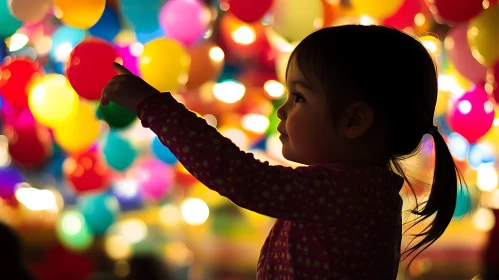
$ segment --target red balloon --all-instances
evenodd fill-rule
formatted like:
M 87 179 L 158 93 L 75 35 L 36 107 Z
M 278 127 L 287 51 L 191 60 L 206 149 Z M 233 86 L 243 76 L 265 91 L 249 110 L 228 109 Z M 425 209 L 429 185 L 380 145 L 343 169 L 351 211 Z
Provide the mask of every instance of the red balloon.
M 11 104 L 17 107 L 27 107 L 28 103 L 28 94 L 32 83 L 37 79 L 41 77 L 42 72 L 41 67 L 37 62 L 30 58 L 26 57 L 7 57 L 4 62 L 0 67 L 0 93 L 2 93 L 3 98 Z
M 88 254 L 81 254 L 69 251 L 60 245 L 56 247 L 53 247 L 47 250 L 45 257 L 42 262 L 43 265 L 38 267 L 35 271 L 36 275 L 41 280 L 64 280 L 68 279 L 81 280 L 88 279 L 95 270 L 95 264 L 92 259 Z
M 76 154 L 69 157 L 64 161 L 63 167 L 63 171 L 67 179 L 71 184 L 75 191 L 80 194 L 92 192 L 104 191 L 108 188 L 111 177 L 110 171 L 99 151 L 95 150 L 91 150 L 81 154 Z
M 76 46 L 70 55 L 66 71 L 66 75 L 74 90 L 82 97 L 91 100 L 100 100 L 102 90 L 105 86 L 117 73 L 113 66 L 113 62 L 121 60 L 117 51 L 111 44 L 101 39 L 91 38 L 83 41 Z
M 449 123 L 452 129 L 464 137 L 468 142 L 473 143 L 488 132 L 492 125 L 494 120 L 494 104 L 490 99 L 488 94 L 483 87 L 477 85 L 476 87 L 462 96 L 453 104 L 448 117 Z
M 252 0 L 228 0 L 229 8 L 232 13 L 241 20 L 250 23 L 255 22 L 261 19 L 270 8 L 272 4 L 273 0 L 260 0 L 256 1 Z
M 9 153 L 13 161 L 19 165 L 29 168 L 41 167 L 50 157 L 52 153 L 52 140 L 50 136 L 49 130 L 45 127 L 35 122 L 28 110 L 25 111 L 31 116 L 26 116 L 32 120 L 20 120 L 15 124 L 11 124 L 5 123 L 4 132 L 8 140 Z
M 425 5 L 424 0 L 405 0 L 404 2 L 397 12 L 384 20 L 384 24 L 398 29 L 405 29 L 403 28 L 414 26 L 415 22 L 414 21 L 417 14 L 423 12 Z
M 248 23 L 243 22 L 230 13 L 225 13 L 221 20 L 220 26 L 221 42 L 220 46 L 227 55 L 227 60 L 230 60 L 230 53 L 240 58 L 247 59 L 252 59 L 258 56 L 261 49 L 264 48 L 267 42 L 264 31 L 264 27 L 260 22 Z M 240 35 L 244 32 L 243 36 Z
M 480 13 L 483 8 L 482 4 L 484 0 L 427 0 L 430 10 L 438 16 L 444 20 L 453 22 L 457 22 L 466 21 L 472 18 Z

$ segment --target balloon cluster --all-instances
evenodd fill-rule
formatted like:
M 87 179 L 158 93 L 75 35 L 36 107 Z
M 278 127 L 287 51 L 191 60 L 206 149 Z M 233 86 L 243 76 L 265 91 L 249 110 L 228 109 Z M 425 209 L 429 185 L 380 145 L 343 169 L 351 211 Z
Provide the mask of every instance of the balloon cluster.
M 77 202 L 59 215 L 56 234 L 68 248 L 83 250 L 89 247 L 95 236 L 103 235 L 116 220 L 120 211 L 141 208 L 144 202 L 158 204 L 179 193 L 213 201 L 199 193 L 196 180 L 188 174 L 171 152 L 150 132 L 141 128 L 135 113 L 112 103 L 104 108 L 97 104 L 103 87 L 116 73 L 111 63 L 119 62 L 161 91 L 168 91 L 244 149 L 254 151 L 263 158 L 283 163 L 274 132 L 277 123 L 276 110 L 284 98 L 284 77 L 287 60 L 294 46 L 307 35 L 322 27 L 352 23 L 381 23 L 415 34 L 431 34 L 445 27 L 442 37 L 424 36 L 420 40 L 434 56 L 441 72 L 436 114 L 455 157 L 471 177 L 496 178 L 493 185 L 474 178 L 479 188 L 494 191 L 497 187 L 496 168 L 481 169 L 486 164 L 494 163 L 499 151 L 495 144 L 499 139 L 499 123 L 495 121 L 495 110 L 499 95 L 499 8 L 497 1 L 467 0 L 389 0 L 378 2 L 367 0 L 350 0 L 350 6 L 327 0 L 225 0 L 212 4 L 197 0 L 151 0 L 146 3 L 136 0 L 107 1 L 101 0 L 0 0 L 0 77 L 1 111 L 6 153 L 0 153 L 0 197 L 7 200 L 16 195 L 19 183 L 29 181 L 37 188 L 44 187 L 28 176 L 34 172 L 53 176 L 61 193 L 69 191 L 77 196 Z M 455 216 L 464 216 L 462 206 Z

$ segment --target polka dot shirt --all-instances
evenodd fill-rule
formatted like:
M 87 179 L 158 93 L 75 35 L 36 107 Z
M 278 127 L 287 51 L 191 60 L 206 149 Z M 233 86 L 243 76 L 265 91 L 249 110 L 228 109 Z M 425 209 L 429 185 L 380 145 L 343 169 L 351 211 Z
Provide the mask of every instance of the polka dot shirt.
M 252 154 L 242 151 L 228 139 L 219 134 L 215 129 L 175 100 L 168 92 L 148 99 L 138 106 L 137 111 L 143 126 L 152 129 L 192 175 L 205 185 L 231 200 L 239 206 L 277 219 L 262 249 L 257 268 L 257 279 L 396 279 L 400 257 L 402 199 L 399 194 L 404 180 L 382 166 L 343 164 L 327 164 L 294 168 L 279 166 L 272 166 L 267 162 L 259 162 Z

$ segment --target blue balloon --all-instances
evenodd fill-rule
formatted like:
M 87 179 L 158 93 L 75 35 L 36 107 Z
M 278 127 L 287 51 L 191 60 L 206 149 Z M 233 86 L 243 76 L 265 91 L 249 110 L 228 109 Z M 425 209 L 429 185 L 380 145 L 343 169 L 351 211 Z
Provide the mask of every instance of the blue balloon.
M 134 27 L 137 39 L 139 42 L 144 44 L 153 39 L 161 37 L 165 35 L 159 23 L 159 13 L 165 1 L 159 0 L 148 0 L 144 1 L 128 0 L 122 0 L 120 3 L 121 11 L 125 19 Z
M 152 142 L 152 150 L 154 155 L 160 160 L 166 163 L 166 164 L 173 165 L 178 162 L 178 160 L 170 150 L 162 144 L 158 137 L 155 137 L 153 141 Z
M 8 52 L 8 50 L 4 40 L 0 40 L 0 64 L 3 60 L 3 58 L 7 56 Z
M 88 30 L 90 34 L 96 37 L 103 39 L 107 41 L 112 42 L 119 32 L 120 30 L 120 26 L 117 14 L 115 12 L 111 7 L 107 6 L 104 11 L 103 14 L 97 23 Z
M 8 1 L 6 0 L 0 0 L 0 39 L 3 38 L 7 38 L 11 36 L 21 27 L 22 23 L 22 22 L 13 16 L 10 11 L 8 5 Z
M 61 26 L 53 33 L 52 38 L 52 46 L 49 52 L 49 57 L 53 64 L 57 64 L 64 63 L 67 57 L 74 47 L 84 40 L 86 34 L 84 30 L 71 27 L 67 26 Z
M 141 209 L 143 205 L 143 198 L 140 193 L 138 187 L 138 183 L 135 181 L 117 180 L 113 182 L 111 188 L 111 192 L 117 199 L 119 203 L 120 209 L 122 211 L 127 211 Z
M 105 144 L 103 148 L 103 153 L 107 162 L 109 166 L 116 170 L 120 171 L 124 171 L 128 169 L 132 164 L 137 156 L 137 150 L 132 145 L 129 141 L 121 137 L 117 132 L 111 131 L 108 135 L 105 141 Z
M 119 204 L 115 196 L 105 193 L 100 193 L 102 194 L 97 194 L 82 196 L 78 203 L 78 207 L 79 211 L 84 215 L 85 220 L 92 231 L 96 235 L 103 235 L 107 230 L 114 222 L 119 211 Z
M 24 177 L 20 171 L 13 167 L 9 165 L 10 166 L 2 167 L 0 169 L 0 198 L 8 198 L 12 197 L 15 193 L 17 183 L 18 184 L 24 182 Z
M 461 186 L 459 186 L 457 194 L 456 203 L 456 207 L 453 215 L 453 219 L 459 219 L 463 217 L 470 212 L 471 208 L 471 200 L 470 195 L 468 191 L 465 187 Z
M 495 161 L 495 157 L 494 152 L 491 147 L 485 144 L 472 144 L 469 151 L 468 160 L 470 167 L 476 169 L 482 164 L 490 163 L 494 163 Z

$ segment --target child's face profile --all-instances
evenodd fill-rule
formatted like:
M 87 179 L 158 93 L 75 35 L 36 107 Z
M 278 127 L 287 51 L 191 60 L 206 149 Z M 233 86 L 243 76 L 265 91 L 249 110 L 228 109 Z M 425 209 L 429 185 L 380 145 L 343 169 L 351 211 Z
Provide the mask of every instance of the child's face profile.
M 280 133 L 280 139 L 283 145 L 282 152 L 284 157 L 289 160 L 303 164 L 313 164 L 329 162 L 334 160 L 333 146 L 335 147 L 339 140 L 335 131 L 331 117 L 328 108 L 328 102 L 325 95 L 319 91 L 305 79 L 297 63 L 296 58 L 292 58 L 289 64 L 286 81 L 288 92 L 287 100 L 283 106 L 278 110 L 277 114 L 281 121 L 277 128 Z

